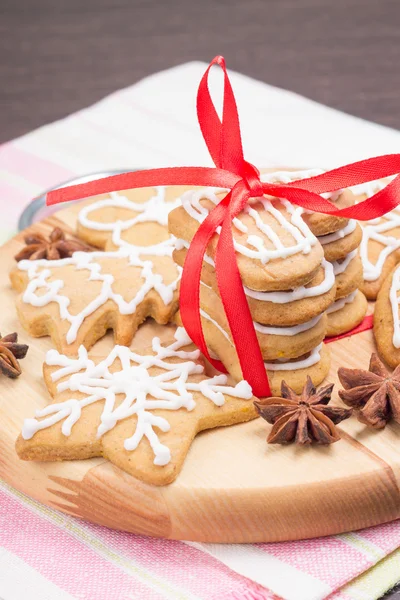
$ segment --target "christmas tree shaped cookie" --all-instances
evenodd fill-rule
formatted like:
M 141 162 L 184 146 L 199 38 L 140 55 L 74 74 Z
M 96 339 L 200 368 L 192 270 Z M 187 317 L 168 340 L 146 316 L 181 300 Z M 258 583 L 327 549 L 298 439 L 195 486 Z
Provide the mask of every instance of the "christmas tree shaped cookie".
M 55 260 L 21 260 L 11 274 L 12 286 L 21 293 L 17 300 L 17 311 L 22 324 L 32 336 L 51 335 L 55 345 L 62 353 L 75 354 L 81 344 L 89 348 L 110 329 L 114 329 L 115 343 L 129 345 L 138 326 L 149 316 L 163 324 L 168 322 L 177 309 L 178 303 L 177 288 L 181 270 L 172 260 L 173 240 L 167 229 L 168 214 L 180 203 L 179 198 L 182 188 L 169 188 L 159 187 L 134 190 L 96 197 L 85 203 L 78 215 L 77 231 L 79 238 L 102 250 L 92 252 L 75 252 L 72 256 Z

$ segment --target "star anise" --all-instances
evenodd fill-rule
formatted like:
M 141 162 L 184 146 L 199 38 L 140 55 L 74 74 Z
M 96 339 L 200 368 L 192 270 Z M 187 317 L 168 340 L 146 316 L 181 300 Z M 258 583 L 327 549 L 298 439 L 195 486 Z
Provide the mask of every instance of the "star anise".
M 19 364 L 18 359 L 22 359 L 26 356 L 28 349 L 28 345 L 18 343 L 18 334 L 14 332 L 3 337 L 0 336 L 0 372 L 7 376 L 7 377 L 14 378 L 18 377 L 22 372 Z
M 273 397 L 261 399 L 254 403 L 259 415 L 273 425 L 272 429 L 267 439 L 268 443 L 288 443 L 294 441 L 299 444 L 309 444 L 313 442 L 320 444 L 328 444 L 338 441 L 340 437 L 335 425 L 351 415 L 352 410 L 339 407 L 328 406 L 334 385 L 330 384 L 317 390 L 309 377 L 300 395 L 297 394 L 282 380 L 281 389 L 282 397 Z
M 391 373 L 387 370 L 382 362 L 374 352 L 370 359 L 369 370 L 342 368 L 338 370 L 339 379 L 345 389 L 339 391 L 339 395 L 345 404 L 356 409 L 358 420 L 377 429 L 381 429 L 385 427 L 388 421 L 392 418 L 400 424 L 400 365 Z
M 70 239 L 66 239 L 65 233 L 57 226 L 47 239 L 42 233 L 30 233 L 23 237 L 26 245 L 15 257 L 16 261 L 27 259 L 34 260 L 39 259 L 56 260 L 62 258 L 70 257 L 75 251 L 82 251 L 86 252 L 92 250 L 89 246 L 78 240 Z

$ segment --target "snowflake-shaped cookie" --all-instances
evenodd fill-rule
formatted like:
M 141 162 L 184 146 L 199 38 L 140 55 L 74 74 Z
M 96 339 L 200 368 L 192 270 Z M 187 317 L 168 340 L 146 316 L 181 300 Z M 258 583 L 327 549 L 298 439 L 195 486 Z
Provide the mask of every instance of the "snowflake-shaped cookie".
M 104 456 L 120 468 L 146 482 L 158 485 L 170 483 L 178 474 L 195 435 L 201 430 L 246 421 L 256 416 L 253 405 L 251 388 L 246 381 L 230 386 L 226 375 L 206 376 L 199 351 L 195 349 L 183 328 L 177 328 L 172 344 L 162 346 L 158 337 L 152 340 L 152 349 L 143 354 L 122 346 L 115 346 L 106 358 L 91 357 L 82 345 L 76 358 L 69 357 L 54 350 L 48 351 L 44 371 L 45 380 L 54 401 L 31 418 L 25 420 L 21 434 L 17 442 L 17 450 L 20 457 L 29 460 L 66 460 Z
M 129 345 L 139 325 L 149 315 L 162 324 L 169 322 L 176 311 L 178 304 L 178 286 L 181 270 L 172 259 L 174 239 L 168 232 L 168 214 L 180 203 L 179 188 L 159 188 L 153 189 L 133 190 L 90 199 L 80 210 L 77 219 L 77 230 L 79 237 L 103 250 L 91 253 L 77 252 L 72 257 L 53 261 L 43 260 L 22 260 L 11 274 L 12 284 L 21 294 L 17 301 L 17 311 L 23 325 L 34 336 L 51 335 L 56 346 L 62 353 L 75 354 L 81 344 L 89 348 L 110 329 L 114 330 L 115 343 Z

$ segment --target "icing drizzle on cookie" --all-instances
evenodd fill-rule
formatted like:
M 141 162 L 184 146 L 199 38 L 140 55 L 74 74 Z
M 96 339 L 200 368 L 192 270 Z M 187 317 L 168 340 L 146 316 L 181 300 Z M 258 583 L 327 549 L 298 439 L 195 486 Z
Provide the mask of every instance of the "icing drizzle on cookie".
M 356 249 L 346 255 L 346 257 L 340 261 L 336 261 L 332 262 L 333 268 L 334 273 L 335 277 L 343 273 L 347 268 L 352 261 L 354 259 L 355 259 L 358 253 L 358 248 L 356 248 Z
M 321 343 L 309 353 L 309 355 L 303 358 L 297 359 L 279 359 L 275 362 L 264 362 L 266 369 L 270 371 L 287 371 L 298 370 L 308 368 L 316 364 L 320 361 L 321 357 L 321 352 L 323 344 Z
M 400 299 L 399 295 L 400 287 L 400 267 L 397 267 L 393 273 L 389 296 L 391 306 L 393 322 L 393 334 L 392 341 L 395 348 L 400 348 L 400 326 L 399 307 Z
M 329 314 L 333 313 L 345 307 L 345 305 L 350 304 L 354 301 L 357 295 L 358 291 L 359 290 L 355 290 L 347 296 L 344 297 L 337 300 L 329 307 L 328 308 L 326 312 Z
M 316 285 L 308 287 L 304 286 L 300 286 L 291 290 L 265 292 L 251 289 L 243 285 L 246 295 L 254 299 L 262 301 L 266 301 L 279 304 L 283 304 L 306 298 L 315 297 L 322 295 L 330 291 L 335 284 L 335 275 L 334 268 L 336 263 L 331 264 L 323 258 L 321 265 L 324 270 L 324 278 L 322 282 Z M 188 249 L 190 244 L 184 240 L 180 239 L 176 239 L 175 244 L 176 249 L 179 250 L 183 248 Z M 215 261 L 209 256 L 204 254 L 203 260 L 211 266 L 215 268 Z M 352 254 L 352 259 L 357 253 L 356 249 Z M 347 264 L 343 270 L 349 265 Z M 206 285 L 203 281 L 200 282 Z
M 136 203 L 116 193 L 111 193 L 109 198 L 103 199 L 88 205 L 81 210 L 78 216 L 79 223 L 88 229 L 112 233 L 112 240 L 118 249 L 114 251 L 85 253 L 77 252 L 70 258 L 51 261 L 46 260 L 20 261 L 17 267 L 27 273 L 29 281 L 28 285 L 22 297 L 23 302 L 36 306 L 44 306 L 54 301 L 59 305 L 60 317 L 71 323 L 66 338 L 68 345 L 75 341 L 84 319 L 109 300 L 115 301 L 120 314 L 133 314 L 149 292 L 154 289 L 160 296 L 165 305 L 171 304 L 182 270 L 178 265 L 173 265 L 177 272 L 177 278 L 169 284 L 164 283 L 163 274 L 157 273 L 150 256 L 171 257 L 174 247 L 174 237 L 170 236 L 162 242 L 146 246 L 137 246 L 122 239 L 122 233 L 139 223 L 152 222 L 167 227 L 168 214 L 180 203 L 179 199 L 167 203 L 165 199 L 165 187 L 156 187 L 156 193 L 147 202 Z M 72 314 L 69 310 L 70 299 L 62 293 L 65 283 L 62 279 L 49 280 L 57 276 L 57 268 L 68 265 L 72 266 L 77 270 L 85 269 L 89 271 L 88 281 L 101 281 L 101 289 L 97 296 L 92 300 L 77 314 Z M 131 266 L 139 268 L 142 282 L 133 299 L 128 301 L 112 289 L 115 279 L 113 274 L 104 270 L 101 259 L 112 259 L 116 261 L 124 261 Z M 91 220 L 90 216 L 93 211 L 111 207 L 131 210 L 136 215 L 131 219 L 123 221 L 119 220 L 106 223 Z
M 362 240 L 360 246 L 360 253 L 363 269 L 363 276 L 365 281 L 375 281 L 381 276 L 383 267 L 389 255 L 400 248 L 400 238 L 390 235 L 390 231 L 400 227 L 400 207 L 396 208 L 382 217 L 364 222 L 360 222 L 363 232 Z M 362 195 L 369 198 L 386 187 L 395 177 L 389 177 L 383 179 L 370 182 L 350 188 L 356 196 Z M 375 264 L 369 259 L 369 250 L 370 242 L 377 242 L 381 247 Z
M 170 425 L 167 419 L 153 413 L 154 410 L 177 410 L 184 408 L 190 412 L 196 405 L 192 392 L 199 392 L 217 406 L 225 404 L 225 395 L 247 400 L 252 397 L 251 387 L 243 380 L 234 387 L 227 385 L 227 376 L 222 374 L 209 378 L 205 374 L 203 379 L 194 381 L 190 376 L 204 374 L 204 366 L 195 361 L 201 356 L 199 350 L 189 351 L 184 350 L 191 342 L 183 328 L 178 328 L 175 333 L 175 342 L 163 347 L 157 337 L 152 340 L 153 354 L 141 355 L 124 346 L 115 346 L 107 357 L 97 364 L 90 359 L 85 348 L 80 346 L 77 360 L 51 350 L 46 355 L 46 365 L 59 367 L 51 376 L 53 382 L 61 381 L 57 385 L 57 392 L 79 392 L 86 396 L 80 399 L 71 398 L 62 402 L 51 404 L 36 413 L 36 418 L 24 420 L 22 438 L 29 440 L 38 432 L 62 421 L 61 431 L 64 436 L 69 436 L 74 426 L 80 418 L 85 407 L 100 401 L 104 403 L 97 431 L 98 439 L 116 426 L 118 422 L 135 415 L 137 419 L 132 422 L 133 435 L 124 440 L 123 448 L 133 452 L 146 437 L 154 453 L 154 465 L 163 466 L 171 461 L 171 450 L 160 441 L 155 429 L 168 433 Z M 118 358 L 121 367 L 115 371 L 109 369 Z M 157 369 L 157 374 L 150 372 L 153 367 Z M 118 396 L 122 397 L 121 401 L 116 400 Z
M 282 259 L 299 253 L 308 254 L 318 241 L 301 217 L 304 210 L 300 207 L 294 207 L 291 203 L 284 199 L 272 201 L 266 197 L 250 200 L 242 211 L 250 216 L 256 226 L 271 243 L 273 247 L 267 247 L 261 235 L 249 234 L 246 240 L 246 246 L 234 239 L 234 247 L 237 252 L 249 258 L 260 260 L 264 264 L 274 259 Z M 189 215 L 198 222 L 202 223 L 209 213 L 208 209 L 200 203 L 204 199 L 211 201 L 215 206 L 220 200 L 216 194 L 227 190 L 209 188 L 205 190 L 191 190 L 182 195 L 182 206 Z M 259 213 L 254 207 L 254 203 L 261 203 L 265 211 L 271 215 L 277 224 L 289 233 L 293 239 L 293 244 L 285 246 L 273 227 L 263 221 Z M 248 227 L 238 218 L 234 218 L 233 223 L 234 227 L 242 233 L 248 233 Z M 283 207 L 283 211 L 278 209 L 279 204 Z M 220 227 L 216 231 L 219 235 Z
M 335 242 L 339 240 L 344 238 L 354 232 L 357 226 L 357 221 L 353 219 L 350 219 L 346 226 L 333 233 L 324 235 L 318 237 L 318 240 L 323 246 L 330 243 Z
M 330 291 L 335 284 L 335 278 L 332 264 L 323 259 L 321 265 L 324 269 L 324 278 L 321 283 L 310 287 L 300 286 L 288 291 L 277 291 L 265 292 L 253 290 L 245 286 L 244 287 L 246 295 L 254 299 L 262 301 L 266 301 L 278 304 L 284 304 L 307 298 L 317 297 Z

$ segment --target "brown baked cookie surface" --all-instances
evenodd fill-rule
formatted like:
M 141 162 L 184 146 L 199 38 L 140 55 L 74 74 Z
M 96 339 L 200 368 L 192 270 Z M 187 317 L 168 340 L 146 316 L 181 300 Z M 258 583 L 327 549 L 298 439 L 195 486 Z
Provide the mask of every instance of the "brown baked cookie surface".
M 283 290 L 307 284 L 317 272 L 323 258 L 323 251 L 317 240 L 301 217 L 302 211 L 284 200 L 280 201 L 263 198 L 251 200 L 245 208 L 232 223 L 232 230 L 238 267 L 244 284 L 254 290 L 266 291 Z M 171 212 L 169 216 L 169 230 L 177 238 L 190 243 L 199 227 L 209 213 L 224 197 L 227 193 L 215 193 L 211 190 L 190 191 L 182 196 L 182 205 Z M 207 254 L 214 261 L 219 235 L 215 232 L 208 245 Z
M 89 349 L 109 329 L 113 329 L 116 343 L 126 345 L 130 343 L 139 325 L 150 316 L 163 325 L 171 320 L 178 307 L 178 286 L 181 270 L 172 259 L 174 241 L 167 228 L 168 213 L 181 203 L 178 196 L 182 188 L 146 188 L 101 196 L 85 201 L 81 207 L 74 206 L 72 210 L 77 212 L 77 228 L 80 238 L 100 249 L 93 252 L 75 252 L 72 256 L 56 260 L 21 260 L 10 274 L 12 286 L 20 293 L 16 301 L 18 315 L 22 324 L 32 336 L 50 335 L 57 348 L 64 353 L 74 354 L 82 343 Z
M 352 330 L 355 327 L 361 323 L 367 313 L 368 305 L 366 298 L 359 290 L 355 290 L 350 295 L 338 299 L 327 311 L 328 321 L 327 336 L 337 336 Z
M 288 326 L 295 325 L 309 321 L 326 310 L 335 299 L 335 279 L 332 265 L 326 261 L 322 261 L 322 265 L 309 283 L 292 290 L 284 290 L 276 292 L 261 292 L 245 287 L 245 291 L 250 310 L 254 320 L 262 324 L 281 326 Z M 214 266 L 208 262 L 203 262 L 201 277 L 204 282 L 218 293 Z M 183 266 L 187 252 L 187 243 L 183 244 L 183 240 L 178 240 L 178 248 L 174 252 L 173 257 L 178 265 Z
M 396 266 L 385 280 L 380 290 L 375 304 L 374 317 L 374 335 L 378 351 L 383 360 L 390 366 L 394 368 L 400 363 L 400 321 L 399 306 L 400 274 L 400 267 Z
M 225 375 L 207 376 L 200 353 L 194 346 L 183 329 L 178 328 L 172 341 L 161 346 L 159 338 L 153 339 L 151 348 L 132 350 L 124 346 L 116 346 L 104 357 L 91 356 L 82 345 L 77 360 L 52 350 L 47 354 L 43 377 L 53 400 L 33 418 L 26 419 L 15 446 L 21 459 L 47 461 L 74 460 L 102 456 L 126 472 L 149 484 L 164 485 L 173 481 L 180 471 L 193 439 L 200 430 L 243 422 L 256 417 L 250 385 L 243 381 L 236 384 Z

